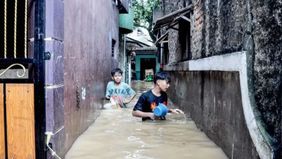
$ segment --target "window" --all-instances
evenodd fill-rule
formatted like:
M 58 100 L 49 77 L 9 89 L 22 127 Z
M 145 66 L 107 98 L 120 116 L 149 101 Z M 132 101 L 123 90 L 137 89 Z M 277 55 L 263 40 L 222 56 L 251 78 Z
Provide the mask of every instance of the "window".
M 116 40 L 112 39 L 112 45 L 111 49 L 112 47 L 111 52 L 111 56 L 114 57 L 115 53 L 115 48 Z
M 191 55 L 191 29 L 190 22 L 189 22 L 184 18 L 179 20 L 179 40 L 181 52 L 181 61 L 190 60 L 192 58 Z
M 166 41 L 167 42 L 163 42 L 163 54 L 162 59 L 163 57 L 162 61 L 163 59 L 163 64 L 168 64 L 169 57 L 168 42 Z

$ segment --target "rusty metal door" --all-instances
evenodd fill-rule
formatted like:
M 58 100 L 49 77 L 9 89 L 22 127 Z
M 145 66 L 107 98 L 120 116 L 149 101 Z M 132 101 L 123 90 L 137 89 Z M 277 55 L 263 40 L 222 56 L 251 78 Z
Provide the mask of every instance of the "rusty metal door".
M 12 0 L 14 1 L 3 0 L 0 5 L 1 19 L 0 34 L 3 42 L 0 45 L 0 159 L 32 159 L 39 158 L 45 159 L 46 155 L 44 142 L 45 122 L 44 87 L 44 4 L 44 0 Z

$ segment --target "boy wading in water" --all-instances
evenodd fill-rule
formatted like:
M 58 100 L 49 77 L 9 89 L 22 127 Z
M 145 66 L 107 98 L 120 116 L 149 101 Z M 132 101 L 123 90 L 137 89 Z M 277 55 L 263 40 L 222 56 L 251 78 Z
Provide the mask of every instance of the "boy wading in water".
M 117 68 L 116 68 L 111 71 L 112 81 L 108 82 L 106 90 L 106 99 L 109 99 L 111 102 L 105 105 L 104 104 L 104 108 L 116 108 L 114 107 L 121 108 L 125 108 L 127 103 L 128 103 L 133 99 L 136 94 L 136 92 L 127 84 L 123 82 L 122 81 L 122 75 L 123 71 L 121 69 Z
M 156 117 L 153 112 L 154 109 L 161 103 L 165 105 L 169 104 L 168 103 L 168 98 L 166 92 L 170 85 L 170 78 L 166 72 L 159 72 L 155 75 L 154 80 L 154 88 L 144 93 L 139 97 L 138 101 L 134 107 L 132 113 L 133 116 L 137 117 L 141 117 L 143 121 L 149 119 L 153 120 L 158 119 L 166 119 L 164 118 Z M 167 111 L 173 113 L 177 114 L 182 113 L 184 112 L 178 109 L 170 109 Z

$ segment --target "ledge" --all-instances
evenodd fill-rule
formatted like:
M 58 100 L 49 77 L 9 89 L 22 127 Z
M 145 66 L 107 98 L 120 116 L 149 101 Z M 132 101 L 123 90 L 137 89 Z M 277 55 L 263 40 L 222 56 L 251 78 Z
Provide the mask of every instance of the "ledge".
M 246 52 L 236 52 L 234 53 L 214 56 L 200 59 L 196 60 L 192 60 L 178 63 L 174 65 L 166 65 L 164 68 L 165 71 L 238 71 L 240 78 L 240 84 L 243 108 L 246 124 L 252 140 L 261 159 L 272 159 L 274 155 L 273 150 L 269 142 L 268 134 L 267 133 L 258 119 L 261 118 L 255 113 L 255 109 L 252 105 L 250 98 L 252 98 L 252 94 L 250 94 L 248 86 L 247 63 Z

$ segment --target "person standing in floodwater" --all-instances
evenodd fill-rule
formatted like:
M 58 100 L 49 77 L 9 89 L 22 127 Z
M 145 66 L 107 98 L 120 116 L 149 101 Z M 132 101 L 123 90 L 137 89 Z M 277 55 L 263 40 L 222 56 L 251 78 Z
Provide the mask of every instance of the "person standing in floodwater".
M 166 72 L 158 72 L 154 77 L 154 88 L 142 94 L 139 98 L 136 104 L 133 109 L 132 114 L 133 116 L 137 117 L 141 117 L 143 121 L 149 119 L 155 120 L 156 119 L 166 119 L 164 118 L 160 118 L 155 116 L 153 112 L 154 109 L 161 103 L 165 105 L 169 104 L 168 103 L 168 99 L 167 94 L 166 92 L 170 85 L 170 78 Z M 177 114 L 182 113 L 184 112 L 178 109 L 170 109 L 167 111 L 173 113 Z
M 133 99 L 136 94 L 136 92 L 127 84 L 123 82 L 122 81 L 122 76 L 123 72 L 120 68 L 116 68 L 111 71 L 112 81 L 108 82 L 106 90 L 106 96 L 105 94 L 106 99 L 110 100 L 112 102 L 110 103 L 109 103 L 104 106 L 105 108 L 110 107 L 119 106 L 117 107 L 125 108 L 127 103 L 128 103 Z

